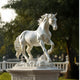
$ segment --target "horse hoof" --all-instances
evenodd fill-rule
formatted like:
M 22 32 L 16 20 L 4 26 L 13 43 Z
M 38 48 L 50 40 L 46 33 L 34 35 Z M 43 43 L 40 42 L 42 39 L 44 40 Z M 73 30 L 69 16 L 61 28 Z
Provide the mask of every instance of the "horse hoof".
M 53 52 L 50 50 L 48 50 L 48 54 L 51 54 Z
M 29 60 L 33 60 L 33 57 L 29 57 Z

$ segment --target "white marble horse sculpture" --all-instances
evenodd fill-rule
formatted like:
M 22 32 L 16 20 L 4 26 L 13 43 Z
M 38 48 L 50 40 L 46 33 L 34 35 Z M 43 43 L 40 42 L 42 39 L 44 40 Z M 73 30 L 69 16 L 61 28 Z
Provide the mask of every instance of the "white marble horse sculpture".
M 43 51 L 45 56 L 46 56 L 47 60 L 47 61 L 51 61 L 50 57 L 49 56 L 49 55 L 52 51 L 54 47 L 54 44 L 51 39 L 51 32 L 49 30 L 50 24 L 53 28 L 53 30 L 57 30 L 57 24 L 56 20 L 57 22 L 56 15 L 57 14 L 44 14 L 44 16 L 43 14 L 39 20 L 38 19 L 39 27 L 38 26 L 37 30 L 33 31 L 26 30 L 21 33 L 16 39 L 14 43 L 15 48 L 16 52 L 17 59 L 21 53 L 22 53 L 22 54 L 28 62 L 28 60 L 31 59 L 34 57 L 31 55 L 31 51 L 33 47 L 34 46 L 41 46 L 41 47 Z M 45 44 L 50 45 L 51 45 L 51 48 L 47 51 L 45 47 Z M 28 58 L 25 53 L 26 50 L 29 56 L 29 59 Z M 27 48 L 25 51 L 25 47 L 27 46 Z

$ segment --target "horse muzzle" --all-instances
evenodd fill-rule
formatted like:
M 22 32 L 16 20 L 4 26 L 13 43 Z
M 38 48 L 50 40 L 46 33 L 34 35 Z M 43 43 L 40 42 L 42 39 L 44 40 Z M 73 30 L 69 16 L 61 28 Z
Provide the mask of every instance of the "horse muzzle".
M 53 30 L 57 30 L 58 26 L 57 28 L 57 24 L 56 26 L 53 26 Z

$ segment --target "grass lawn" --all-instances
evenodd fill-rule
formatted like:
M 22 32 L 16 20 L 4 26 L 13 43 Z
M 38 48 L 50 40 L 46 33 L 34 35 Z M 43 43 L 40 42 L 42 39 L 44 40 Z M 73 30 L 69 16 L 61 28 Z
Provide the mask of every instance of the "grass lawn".
M 1 73 L 0 71 L 0 80 L 11 80 L 11 75 L 7 72 L 5 72 Z M 61 77 L 57 80 L 77 80 L 75 79 L 64 79 L 64 77 Z
M 57 80 L 78 80 L 76 79 L 64 79 L 64 77 L 61 77 Z
M 0 73 L 0 80 L 11 80 L 11 77 L 9 73 L 5 72 L 4 73 Z

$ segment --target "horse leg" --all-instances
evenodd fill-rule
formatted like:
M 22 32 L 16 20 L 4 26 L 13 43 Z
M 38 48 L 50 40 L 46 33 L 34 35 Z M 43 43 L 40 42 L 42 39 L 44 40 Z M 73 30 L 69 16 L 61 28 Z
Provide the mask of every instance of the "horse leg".
M 51 45 L 51 47 L 48 51 L 48 54 L 51 54 L 53 50 L 54 46 L 54 43 L 50 40 L 51 41 L 47 44 Z
M 51 60 L 48 53 L 42 40 L 40 40 L 40 45 L 43 51 L 47 58 L 48 62 L 52 61 Z
M 18 52 L 16 52 L 16 56 L 18 60 L 19 58 L 20 53 Z
M 33 59 L 33 57 L 31 53 L 32 46 L 31 48 L 31 46 L 27 46 L 27 49 L 26 50 L 28 54 L 29 58 L 29 59 Z
M 23 44 L 22 49 L 22 53 L 23 57 L 26 59 L 27 63 L 29 60 L 26 54 L 25 53 L 25 46 Z
M 26 54 L 23 54 L 23 57 L 27 60 L 25 61 L 29 62 L 29 60 Z

